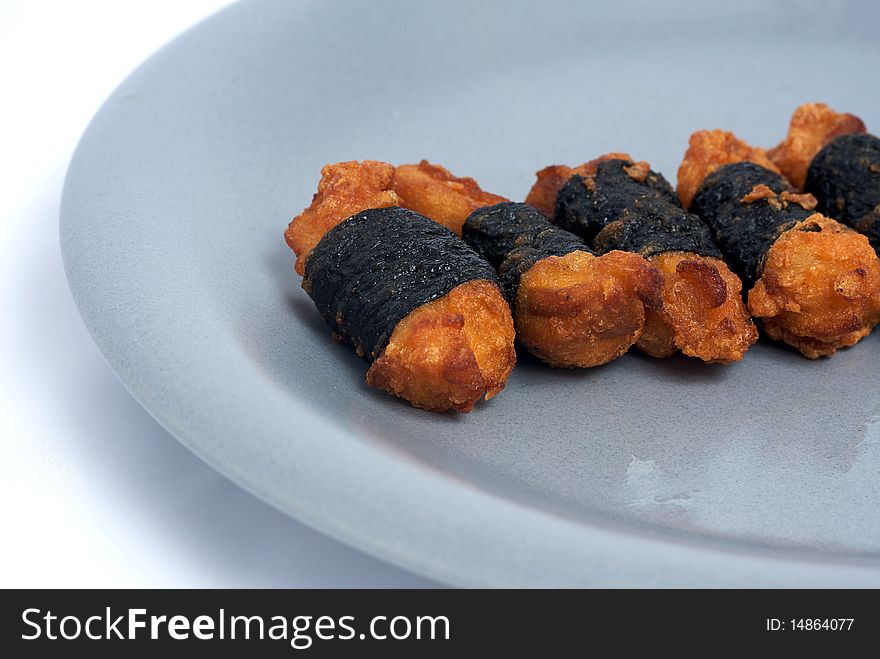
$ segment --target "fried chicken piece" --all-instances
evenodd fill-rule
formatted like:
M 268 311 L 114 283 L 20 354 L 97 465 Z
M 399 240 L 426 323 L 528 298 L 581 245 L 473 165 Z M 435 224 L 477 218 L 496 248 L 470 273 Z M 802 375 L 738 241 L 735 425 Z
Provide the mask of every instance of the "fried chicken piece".
M 523 203 L 505 202 L 479 209 L 471 214 L 463 226 L 463 239 L 498 270 L 501 286 L 514 310 L 515 325 L 520 343 L 541 359 L 555 367 L 591 367 L 608 362 L 624 353 L 641 334 L 646 308 L 658 308 L 662 305 L 661 292 L 662 282 L 658 272 L 638 255 L 616 251 L 599 257 L 578 237 L 554 225 L 535 208 Z
M 460 285 L 441 298 L 418 307 L 397 324 L 383 353 L 370 367 L 366 379 L 367 385 L 385 390 L 410 402 L 415 407 L 436 412 L 450 410 L 469 413 L 480 398 L 490 399 L 502 390 L 516 360 L 514 346 L 514 328 L 509 308 L 496 285 L 484 280 L 475 280 Z
M 833 354 L 839 348 L 852 345 L 867 334 L 880 320 L 880 262 L 866 238 L 839 223 L 813 211 L 816 201 L 811 195 L 797 194 L 781 176 L 749 161 L 724 165 L 705 179 L 692 205 L 713 229 L 726 260 L 751 288 L 748 297 L 748 309 L 764 328 L 769 337 L 785 341 L 810 358 Z
M 741 298 L 741 280 L 719 259 L 687 252 L 664 252 L 649 258 L 649 262 L 659 270 L 663 277 L 663 310 L 648 311 L 645 331 L 636 346 L 651 356 L 665 358 L 680 350 L 686 355 L 711 363 L 730 363 L 741 359 L 749 347 L 757 341 L 758 334 Z
M 560 189 L 574 174 L 587 178 L 595 174 L 598 164 L 604 161 L 617 159 L 622 160 L 633 161 L 627 153 L 610 153 L 572 168 L 564 165 L 551 165 L 536 172 L 537 179 L 530 190 L 524 202 L 536 208 L 544 215 L 552 220 L 554 216 L 557 197 Z
M 391 188 L 399 197 L 401 206 L 415 211 L 445 226 L 460 236 L 461 228 L 470 213 L 478 208 L 506 201 L 505 198 L 483 191 L 474 179 L 467 177 L 457 177 L 440 165 L 431 164 L 425 159 L 418 164 L 408 164 L 399 166 L 395 169 L 391 183 Z
M 563 256 L 551 256 L 540 259 L 522 275 L 516 296 L 514 319 L 521 343 L 542 360 L 556 367 L 592 367 L 609 362 L 626 352 L 642 334 L 646 308 L 659 308 L 662 283 L 657 271 L 638 255 L 614 250 L 602 256 L 595 256 L 585 251 L 575 251 Z
M 856 116 L 849 114 L 836 112 L 823 103 L 808 103 L 798 107 L 792 115 L 787 136 L 779 145 L 767 151 L 768 156 L 788 180 L 799 190 L 804 189 L 808 169 L 811 162 L 821 149 L 838 137 L 849 134 L 866 132 L 865 124 Z
M 510 309 L 496 282 L 493 269 L 443 226 L 415 212 L 391 206 L 400 203 L 396 193 L 388 189 L 394 168 L 384 163 L 369 161 L 324 166 L 320 187 L 310 207 L 291 222 L 284 236 L 297 255 L 297 271 L 304 275 L 303 285 L 336 337 L 355 346 L 357 353 L 372 363 L 367 375 L 367 384 L 408 400 L 413 406 L 432 411 L 469 412 L 481 397 L 490 398 L 501 391 L 515 363 L 514 330 Z
M 564 165 L 550 165 L 536 172 L 536 180 L 525 199 L 525 203 L 531 205 L 546 217 L 552 219 L 554 215 L 556 202 L 559 190 L 575 173 L 575 168 Z
M 285 233 L 286 242 L 297 256 L 295 267 L 297 273 L 303 275 L 305 257 L 329 230 L 345 219 L 362 210 L 400 205 L 400 200 L 397 194 L 390 189 L 394 170 L 393 165 L 381 161 L 366 160 L 361 162 L 351 161 L 325 165 L 322 169 L 317 191 L 309 207 L 292 219 Z
M 751 146 L 736 137 L 733 133 L 717 129 L 696 131 L 689 139 L 689 147 L 679 168 L 677 190 L 680 201 L 685 209 L 689 208 L 703 180 L 714 171 L 723 165 L 746 161 L 758 164 L 773 172 L 779 173 L 779 169 L 768 157 L 763 149 Z
M 592 246 L 601 253 L 615 248 L 640 254 L 659 270 L 664 283 L 662 291 L 663 309 L 647 311 L 645 330 L 636 345 L 649 355 L 660 358 L 668 357 L 677 351 L 710 362 L 728 363 L 740 359 L 757 338 L 757 332 L 740 297 L 741 282 L 720 259 L 721 253 L 712 238 L 711 232 L 700 218 L 683 210 L 667 181 L 647 163 L 607 157 L 595 160 L 590 175 L 574 175 L 559 189 L 554 221 L 588 239 L 592 236 Z
M 760 319 L 769 337 L 782 340 L 797 348 L 809 359 L 832 355 L 840 348 L 851 346 L 867 335 L 880 320 L 880 261 L 865 237 L 835 221 L 815 213 L 782 234 L 769 249 L 760 278 L 748 295 L 748 308 L 755 317 Z

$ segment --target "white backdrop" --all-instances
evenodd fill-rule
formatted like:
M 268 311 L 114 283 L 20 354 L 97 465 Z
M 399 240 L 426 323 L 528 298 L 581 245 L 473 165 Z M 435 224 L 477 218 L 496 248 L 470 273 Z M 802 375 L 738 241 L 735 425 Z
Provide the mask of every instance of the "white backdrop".
M 0 7 L 0 332 L 0 501 L 3 529 L 0 544 L 0 587 L 415 587 L 433 584 L 346 547 L 287 518 L 212 471 L 169 435 L 131 398 L 109 370 L 81 322 L 68 291 L 60 259 L 57 228 L 63 176 L 77 140 L 104 99 L 130 71 L 168 40 L 226 4 L 229 0 L 1 0 Z

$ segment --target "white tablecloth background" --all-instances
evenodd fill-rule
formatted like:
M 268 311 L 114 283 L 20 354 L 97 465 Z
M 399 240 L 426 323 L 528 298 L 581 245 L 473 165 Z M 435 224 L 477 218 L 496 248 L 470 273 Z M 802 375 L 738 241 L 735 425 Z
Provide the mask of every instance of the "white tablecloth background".
M 1 0 L 0 7 L 0 356 L 0 504 L 3 513 L 0 549 L 0 587 L 414 587 L 432 584 L 327 538 L 282 515 L 214 472 L 172 438 L 131 398 L 106 365 L 79 318 L 65 280 L 58 243 L 58 209 L 65 170 L 80 135 L 103 100 L 130 71 L 171 38 L 229 2 L 225 0 Z

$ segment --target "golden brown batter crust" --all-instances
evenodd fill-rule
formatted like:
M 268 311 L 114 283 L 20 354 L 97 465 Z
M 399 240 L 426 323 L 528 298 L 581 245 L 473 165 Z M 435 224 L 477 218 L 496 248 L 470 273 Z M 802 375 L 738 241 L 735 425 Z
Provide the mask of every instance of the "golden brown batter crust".
M 751 191 L 740 200 L 742 204 L 749 204 L 759 200 L 766 199 L 771 207 L 777 210 L 785 208 L 790 204 L 794 203 L 800 206 L 806 210 L 814 210 L 818 202 L 813 195 L 808 193 L 796 193 L 785 190 L 778 194 L 765 184 L 760 184 L 753 187 Z
M 823 103 L 808 103 L 797 108 L 791 118 L 787 136 L 779 145 L 767 151 L 767 155 L 777 166 L 783 175 L 798 189 L 804 189 L 808 169 L 811 162 L 821 149 L 836 138 L 850 133 L 866 133 L 866 127 L 860 118 L 850 114 L 836 112 Z
M 460 236 L 461 228 L 470 213 L 478 208 L 507 201 L 505 198 L 483 191 L 474 179 L 467 177 L 457 177 L 440 165 L 431 164 L 425 159 L 418 164 L 402 165 L 396 168 L 391 183 L 391 188 L 399 197 L 401 206 L 417 212 L 445 226 Z
M 748 294 L 748 307 L 753 316 L 762 320 L 763 327 L 771 338 L 782 340 L 798 349 L 809 358 L 831 355 L 839 348 L 850 346 L 869 333 L 880 320 L 880 261 L 865 237 L 837 222 L 817 213 L 798 223 L 794 228 L 783 233 L 768 251 L 761 278 Z
M 763 149 L 753 147 L 736 137 L 733 133 L 717 129 L 696 131 L 689 139 L 689 145 L 678 171 L 677 191 L 682 205 L 688 209 L 705 177 L 723 165 L 746 161 L 753 162 L 779 174 L 779 169 L 768 157 Z
M 519 339 L 534 354 L 551 365 L 559 367 L 592 367 L 609 362 L 626 352 L 642 333 L 646 308 L 658 308 L 662 305 L 661 294 L 662 283 L 658 273 L 641 257 L 633 253 L 614 251 L 597 257 L 587 252 L 576 251 L 561 257 L 548 257 L 539 261 L 522 276 L 517 294 L 515 309 L 515 321 Z
M 514 329 L 508 305 L 495 285 L 483 280 L 475 280 L 458 286 L 445 296 L 416 309 L 398 323 L 383 354 L 373 363 L 367 374 L 367 384 L 408 400 L 413 406 L 431 411 L 455 410 L 468 413 L 482 397 L 489 399 L 501 391 L 516 361 L 514 346 Z
M 712 363 L 728 363 L 742 359 L 748 348 L 757 341 L 758 333 L 742 301 L 740 279 L 719 259 L 682 252 L 666 252 L 650 258 L 650 263 L 659 269 L 663 277 L 663 310 L 648 312 L 645 331 L 636 346 L 655 357 L 667 357 L 680 349 L 684 354 Z
M 291 221 L 285 233 L 286 242 L 297 255 L 295 267 L 298 274 L 303 275 L 306 256 L 329 230 L 355 213 L 371 208 L 379 208 L 400 205 L 400 201 L 396 193 L 390 190 L 394 169 L 393 165 L 378 161 L 366 160 L 361 162 L 351 161 L 325 165 L 322 169 L 317 191 L 309 207 Z

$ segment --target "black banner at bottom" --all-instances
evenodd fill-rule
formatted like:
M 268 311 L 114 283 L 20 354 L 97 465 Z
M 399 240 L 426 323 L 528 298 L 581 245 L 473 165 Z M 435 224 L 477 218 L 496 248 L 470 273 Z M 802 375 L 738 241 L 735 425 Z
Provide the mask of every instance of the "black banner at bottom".
M 2 649 L 18 650 L 12 656 L 47 656 L 69 651 L 85 651 L 91 657 L 118 656 L 129 649 L 159 652 L 166 656 L 229 650 L 246 652 L 254 656 L 345 656 L 375 651 L 387 656 L 443 656 L 453 652 L 490 648 L 495 652 L 562 654 L 579 648 L 586 652 L 602 647 L 626 649 L 633 640 L 679 651 L 690 647 L 707 651 L 739 645 L 843 648 L 854 642 L 877 641 L 880 612 L 874 591 L 805 590 L 801 591 L 710 590 L 676 591 L 427 590 L 423 591 L 371 590 L 8 590 L 2 592 Z M 717 645 L 705 647 L 707 637 Z

